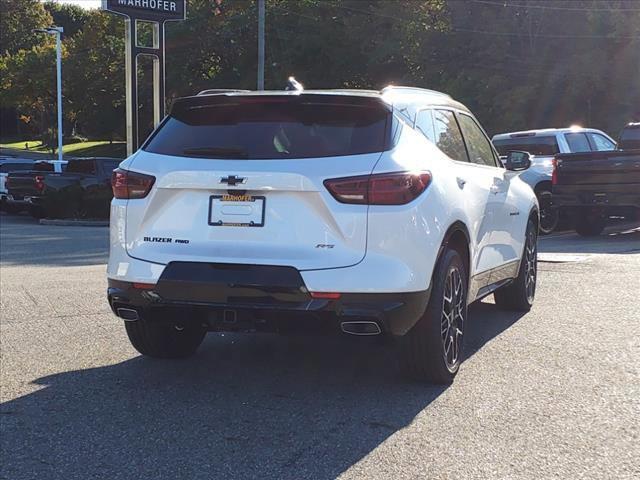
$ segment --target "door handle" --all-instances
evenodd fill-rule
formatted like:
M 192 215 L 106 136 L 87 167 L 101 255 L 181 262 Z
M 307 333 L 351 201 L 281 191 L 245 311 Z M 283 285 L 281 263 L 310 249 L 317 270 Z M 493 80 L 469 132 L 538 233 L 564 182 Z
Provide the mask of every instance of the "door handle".
M 466 184 L 466 180 L 460 177 L 457 177 L 456 180 L 458 185 L 461 189 L 464 188 L 465 184 Z

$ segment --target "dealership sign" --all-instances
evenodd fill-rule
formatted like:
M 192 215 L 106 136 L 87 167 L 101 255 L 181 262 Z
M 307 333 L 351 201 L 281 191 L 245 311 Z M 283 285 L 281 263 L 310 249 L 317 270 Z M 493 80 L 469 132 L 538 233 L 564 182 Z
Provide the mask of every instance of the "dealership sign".
M 141 20 L 158 21 L 184 20 L 186 17 L 186 0 L 103 0 L 103 5 L 102 9 L 114 13 Z
M 143 57 L 151 58 L 153 62 L 153 107 L 154 127 L 158 125 L 164 116 L 165 108 L 165 23 L 169 21 L 178 21 L 186 19 L 186 0 L 102 0 L 102 10 L 125 17 L 126 73 L 125 81 L 126 101 L 127 154 L 131 155 L 137 150 L 142 140 L 139 127 L 138 58 Z M 145 23 L 148 31 L 151 24 L 152 39 L 150 44 L 140 44 L 147 36 L 138 34 L 140 29 Z

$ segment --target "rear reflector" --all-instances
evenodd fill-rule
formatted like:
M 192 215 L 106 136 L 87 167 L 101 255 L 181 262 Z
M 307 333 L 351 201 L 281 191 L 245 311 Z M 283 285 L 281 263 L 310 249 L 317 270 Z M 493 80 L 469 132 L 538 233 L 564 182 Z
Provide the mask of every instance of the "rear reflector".
M 329 292 L 310 292 L 312 298 L 317 299 L 338 299 L 341 297 L 341 293 Z
M 133 172 L 121 169 L 115 169 L 112 174 L 111 183 L 114 197 L 118 199 L 138 199 L 146 197 L 151 189 L 155 181 L 155 177 L 141 173 Z
M 155 284 L 142 283 L 133 283 L 133 288 L 136 289 L 150 290 L 154 288 L 155 286 Z
M 324 180 L 324 185 L 336 200 L 342 203 L 353 204 L 386 205 L 401 205 L 409 203 L 423 193 L 431 182 L 431 174 L 427 172 L 398 172 Z

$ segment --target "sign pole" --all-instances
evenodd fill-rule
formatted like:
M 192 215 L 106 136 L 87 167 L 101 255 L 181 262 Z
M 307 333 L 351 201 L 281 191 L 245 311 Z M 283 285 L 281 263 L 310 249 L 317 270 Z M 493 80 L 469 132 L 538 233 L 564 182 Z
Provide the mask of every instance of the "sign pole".
M 257 90 L 264 90 L 265 50 L 265 0 L 258 0 L 258 69 Z
M 153 58 L 153 112 L 154 128 L 158 125 L 165 114 L 165 23 L 169 21 L 178 21 L 186 19 L 186 0 L 149 0 L 145 1 L 123 0 L 103 0 L 102 9 L 125 17 L 125 41 L 126 47 L 125 64 L 127 156 L 131 155 L 138 149 L 140 142 L 138 79 L 138 59 L 141 55 Z M 139 45 L 138 40 L 138 22 L 144 22 L 152 24 L 153 34 L 152 46 Z

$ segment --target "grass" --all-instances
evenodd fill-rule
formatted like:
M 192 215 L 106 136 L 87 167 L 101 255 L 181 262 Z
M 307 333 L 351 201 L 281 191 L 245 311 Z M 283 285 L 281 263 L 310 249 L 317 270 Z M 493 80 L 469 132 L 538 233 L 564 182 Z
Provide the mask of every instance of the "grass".
M 63 145 L 63 154 L 75 157 L 104 156 L 122 158 L 126 158 L 126 144 L 123 142 L 110 142 L 105 140 L 90 141 Z M 50 150 L 43 146 L 41 142 L 37 140 L 23 140 L 21 141 L 6 143 L 0 143 L 0 147 L 18 150 L 22 150 L 26 152 L 34 153 L 51 154 Z M 29 146 L 27 150 L 25 144 Z

